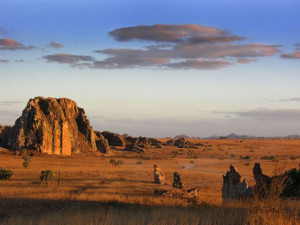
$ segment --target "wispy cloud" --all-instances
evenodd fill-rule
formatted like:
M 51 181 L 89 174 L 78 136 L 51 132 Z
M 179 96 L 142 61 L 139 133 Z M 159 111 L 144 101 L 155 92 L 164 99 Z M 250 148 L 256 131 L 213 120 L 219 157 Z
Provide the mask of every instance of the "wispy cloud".
M 300 97 L 293 97 L 295 98 L 282 99 L 278 100 L 283 102 L 288 101 L 300 101 Z
M 142 48 L 138 49 L 126 48 L 111 48 L 95 50 L 94 52 L 107 56 L 102 60 L 97 60 L 90 56 L 71 55 L 65 54 L 43 56 L 50 62 L 66 63 L 72 66 L 76 66 L 92 68 L 111 69 L 145 67 L 164 69 L 216 69 L 229 66 L 238 63 L 248 63 L 256 61 L 260 57 L 264 57 L 271 56 L 279 52 L 279 45 L 267 45 L 259 43 L 241 43 L 246 38 L 236 35 L 234 35 L 227 31 L 217 28 L 192 24 L 186 25 L 170 25 L 159 24 L 150 26 L 140 26 L 119 28 L 109 32 L 109 35 L 119 42 L 130 41 L 143 41 L 152 42 L 152 44 L 148 43 Z
M 10 61 L 5 59 L 0 59 L 0 63 L 8 63 Z
M 245 64 L 257 61 L 257 59 L 253 59 L 241 58 L 243 59 L 238 59 L 237 62 L 240 63 Z
M 30 50 L 36 47 L 30 45 L 29 46 L 25 46 L 25 45 L 12 39 L 6 38 L 4 39 L 0 39 L 0 50 Z
M 276 122 L 274 123 L 285 121 L 290 122 L 299 121 L 300 119 L 300 109 L 253 109 L 255 110 L 241 111 L 224 111 L 226 112 L 220 111 L 215 111 L 212 113 L 216 113 L 228 115 L 233 115 L 237 116 L 241 118 L 245 118 L 255 120 L 266 122 L 271 121 Z
M 75 66 L 76 65 L 82 62 L 85 62 L 94 61 L 93 57 L 89 56 L 80 55 L 66 54 L 52 54 L 54 55 L 50 55 L 42 56 L 49 62 L 53 62 L 65 64 L 70 64 Z
M 0 105 L 11 105 L 22 104 L 25 102 L 21 101 L 13 100 L 15 101 L 0 101 Z
M 64 47 L 64 45 L 56 42 L 50 42 L 48 45 L 48 47 L 53 47 L 51 48 L 59 49 Z
M 300 59 L 300 43 L 296 43 L 295 45 L 294 43 L 295 51 L 291 53 L 289 53 L 281 54 L 281 56 L 280 54 L 281 58 L 290 59 Z

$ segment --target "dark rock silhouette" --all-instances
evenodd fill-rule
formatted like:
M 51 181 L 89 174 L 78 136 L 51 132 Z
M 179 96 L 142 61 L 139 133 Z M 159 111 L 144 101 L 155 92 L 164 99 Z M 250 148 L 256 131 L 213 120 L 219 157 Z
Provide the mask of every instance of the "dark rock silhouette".
M 116 146 L 125 147 L 126 143 L 127 144 L 126 140 L 124 136 L 117 133 L 107 132 L 109 131 L 105 131 L 101 133 L 104 137 L 105 138 L 107 139 L 110 146 Z
M 6 126 L 0 125 L 0 146 L 3 147 L 7 148 L 8 146 L 8 142 L 12 128 L 11 126 Z
M 222 196 L 223 200 L 234 199 L 239 199 L 245 197 L 251 197 L 252 193 L 251 188 L 249 188 L 247 183 L 245 179 L 241 182 L 241 176 L 234 165 L 230 165 L 230 170 L 228 171 L 227 172 L 225 176 L 223 174 L 223 179 Z
M 173 177 L 173 188 L 180 189 L 184 188 L 183 187 L 183 183 L 182 185 L 180 174 L 178 172 L 174 172 Z

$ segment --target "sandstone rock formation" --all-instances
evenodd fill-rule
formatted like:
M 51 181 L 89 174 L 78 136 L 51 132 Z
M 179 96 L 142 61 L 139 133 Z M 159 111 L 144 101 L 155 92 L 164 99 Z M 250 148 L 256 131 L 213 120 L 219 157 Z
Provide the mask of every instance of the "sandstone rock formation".
M 253 170 L 254 180 L 255 178 L 256 183 L 254 187 L 254 193 L 259 197 L 265 197 L 267 193 L 270 189 L 270 186 L 272 181 L 270 177 L 262 173 L 262 170 L 259 163 L 255 163 Z
M 105 139 L 103 135 L 99 131 L 95 131 L 96 139 L 96 144 L 97 150 L 103 153 L 107 153 L 111 150 L 107 139 Z
M 126 144 L 125 136 L 124 138 L 123 136 L 119 134 L 106 131 L 105 131 L 101 133 L 104 137 L 105 138 L 107 139 L 110 146 L 117 146 L 124 147 Z
M 97 151 L 96 140 L 96 136 L 87 118 L 83 109 L 78 107 L 74 101 L 66 98 L 53 98 L 35 97 L 37 98 L 30 99 L 20 118 L 16 120 L 15 124 L 12 129 L 8 142 L 8 146 L 13 150 L 19 150 L 24 148 L 37 150 L 43 153 L 54 154 L 69 155 L 73 152 L 78 152 Z
M 11 126 L 6 126 L 0 125 L 0 146 L 3 147 L 7 148 L 8 146 L 8 142 L 9 138 L 12 128 Z
M 184 188 L 183 187 L 183 183 L 182 185 L 180 174 L 178 172 L 174 172 L 173 179 L 173 188 L 180 189 Z
M 300 197 L 300 167 L 298 170 L 295 168 L 287 171 L 283 174 L 276 176 L 270 177 L 262 173 L 262 170 L 259 163 L 255 163 L 255 165 L 253 169 L 253 173 L 256 183 L 254 187 L 254 193 L 260 198 L 268 197 L 269 196 L 276 195 L 276 194 L 282 197 Z M 275 192 L 278 191 L 280 192 Z
M 158 165 L 154 164 L 154 182 L 158 184 L 164 184 L 165 182 L 165 176 L 161 169 Z
M 283 190 L 281 196 L 284 197 L 296 197 L 300 198 L 300 165 L 299 163 L 299 168 L 298 170 L 295 168 L 285 172 L 283 176 L 282 182 L 283 186 Z
M 235 166 L 231 165 L 230 167 L 230 171 L 227 172 L 225 176 L 223 174 L 223 181 L 222 194 L 223 200 L 234 199 L 239 199 L 244 197 L 248 197 L 252 196 L 252 193 L 251 188 L 249 188 L 247 183 L 245 179 L 241 182 L 241 176 L 238 172 Z

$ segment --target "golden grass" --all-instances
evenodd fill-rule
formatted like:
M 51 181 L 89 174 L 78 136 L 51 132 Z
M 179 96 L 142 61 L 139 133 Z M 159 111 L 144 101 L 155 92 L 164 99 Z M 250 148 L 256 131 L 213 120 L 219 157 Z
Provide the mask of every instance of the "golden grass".
M 256 206 L 253 202 L 247 203 L 236 202 L 226 205 L 222 205 L 221 191 L 222 183 L 222 174 L 226 173 L 230 164 L 236 165 L 240 173 L 250 184 L 254 183 L 252 169 L 255 162 L 260 162 L 264 173 L 271 176 L 275 169 L 281 168 L 285 170 L 298 167 L 299 160 L 293 160 L 290 156 L 300 156 L 300 140 L 291 140 L 275 139 L 261 140 L 256 139 L 252 140 L 191 140 L 205 144 L 197 149 L 181 149 L 165 146 L 160 149 L 147 149 L 144 157 L 136 153 L 116 151 L 114 156 L 104 156 L 100 154 L 92 156 L 87 156 L 79 154 L 67 157 L 59 156 L 35 155 L 27 170 L 22 165 L 23 161 L 22 156 L 16 156 L 12 154 L 0 154 L 0 166 L 15 171 L 11 181 L 0 181 L 0 224 L 6 220 L 6 224 L 252 224 L 299 224 L 299 201 L 289 201 L 289 207 L 276 209 L 270 208 L 266 202 L 259 202 Z M 170 197 L 162 196 L 158 197 L 153 195 L 155 189 L 171 189 L 173 175 L 175 171 L 179 172 L 186 187 L 198 187 L 200 191 L 199 205 L 192 203 L 181 197 Z M 57 177 L 60 171 L 60 180 L 51 185 L 41 185 L 39 180 L 40 170 L 53 169 Z M 153 164 L 158 164 L 166 174 L 167 185 L 158 185 L 153 183 Z M 112 167 L 109 162 L 111 158 L 124 160 L 124 164 L 119 167 Z M 280 161 L 262 160 L 262 156 L 274 156 Z M 249 155 L 249 160 L 239 158 Z M 280 201 L 276 203 L 280 206 L 284 203 Z

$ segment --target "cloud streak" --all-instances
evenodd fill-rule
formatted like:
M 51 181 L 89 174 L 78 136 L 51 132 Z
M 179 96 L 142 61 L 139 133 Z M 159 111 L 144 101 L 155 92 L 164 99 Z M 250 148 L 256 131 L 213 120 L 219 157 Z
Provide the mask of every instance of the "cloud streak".
M 272 121 L 276 123 L 279 122 L 287 121 L 291 122 L 298 121 L 300 120 L 300 109 L 253 109 L 255 110 L 241 111 L 237 111 L 225 112 L 215 111 L 212 113 L 218 113 L 228 115 L 234 115 L 243 118 L 265 122 Z
M 87 62 L 94 61 L 94 58 L 90 56 L 79 55 L 67 54 L 55 54 L 51 55 L 47 55 L 42 57 L 48 61 L 46 62 L 54 62 L 64 64 L 68 64 L 76 66 L 82 62 Z
M 48 47 L 55 48 L 55 49 L 59 49 L 64 47 L 64 45 L 56 42 L 50 42 L 48 45 Z
M 4 39 L 0 39 L 0 50 L 13 50 L 11 51 L 20 50 L 30 50 L 36 47 L 29 45 L 30 46 L 25 46 L 25 45 L 14 40 L 12 39 L 6 38 Z
M 295 51 L 291 53 L 285 53 L 280 55 L 281 58 L 288 59 L 300 59 L 300 43 L 296 43 L 295 45 L 294 43 Z
M 0 63 L 8 63 L 10 61 L 5 59 L 0 59 Z

